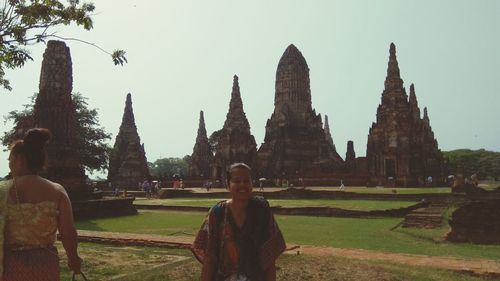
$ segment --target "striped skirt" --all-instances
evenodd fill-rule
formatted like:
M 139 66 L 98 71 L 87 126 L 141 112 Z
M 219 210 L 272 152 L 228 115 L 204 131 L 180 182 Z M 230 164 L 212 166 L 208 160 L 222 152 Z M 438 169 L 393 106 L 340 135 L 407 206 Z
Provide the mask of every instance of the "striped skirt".
M 4 281 L 59 281 L 59 260 L 57 248 L 53 246 L 47 246 L 49 247 L 27 250 L 10 250 L 6 249 L 4 252 Z

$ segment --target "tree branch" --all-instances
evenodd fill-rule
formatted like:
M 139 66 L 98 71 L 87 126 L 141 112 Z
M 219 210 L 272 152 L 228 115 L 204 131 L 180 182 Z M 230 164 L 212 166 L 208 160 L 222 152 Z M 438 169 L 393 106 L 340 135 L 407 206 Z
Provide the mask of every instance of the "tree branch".
M 48 35 L 44 38 L 52 37 L 57 38 L 62 40 L 71 41 L 75 41 L 80 42 L 85 44 L 90 45 L 96 48 L 109 55 L 111 55 L 113 54 L 109 52 L 104 49 L 98 45 L 94 43 L 86 41 L 81 39 L 68 37 L 63 37 L 52 34 L 53 35 Z

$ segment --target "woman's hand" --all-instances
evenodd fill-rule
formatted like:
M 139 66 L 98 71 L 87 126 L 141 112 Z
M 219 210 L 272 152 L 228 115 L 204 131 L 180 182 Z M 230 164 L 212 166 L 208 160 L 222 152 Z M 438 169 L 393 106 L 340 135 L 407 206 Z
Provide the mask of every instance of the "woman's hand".
M 78 256 L 71 258 L 68 257 L 68 266 L 70 270 L 77 274 L 81 273 L 81 269 L 82 259 Z

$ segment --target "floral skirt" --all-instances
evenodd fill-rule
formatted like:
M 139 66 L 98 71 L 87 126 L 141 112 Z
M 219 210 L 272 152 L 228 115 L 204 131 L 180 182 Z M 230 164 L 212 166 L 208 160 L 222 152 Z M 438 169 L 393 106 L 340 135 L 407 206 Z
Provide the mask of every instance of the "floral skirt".
M 53 246 L 49 246 L 43 248 L 27 250 L 4 250 L 4 271 L 3 280 L 6 281 L 59 281 L 59 260 L 57 248 Z

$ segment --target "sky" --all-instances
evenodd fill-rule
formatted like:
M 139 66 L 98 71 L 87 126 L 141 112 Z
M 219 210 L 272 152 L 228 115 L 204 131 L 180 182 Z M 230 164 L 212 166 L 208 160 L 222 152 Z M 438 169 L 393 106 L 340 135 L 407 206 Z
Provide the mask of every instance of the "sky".
M 208 134 L 223 127 L 228 109 L 233 77 L 238 74 L 244 109 L 258 146 L 263 142 L 266 122 L 274 110 L 274 83 L 279 59 L 289 44 L 293 44 L 302 52 L 310 69 L 312 105 L 318 114 L 328 115 L 332 137 L 340 155 L 344 158 L 348 140 L 353 140 L 357 156 L 365 156 L 368 131 L 375 119 L 386 75 L 390 43 L 395 42 L 401 75 L 408 94 L 410 84 L 414 82 L 418 103 L 422 111 L 427 106 L 432 127 L 440 149 L 444 151 L 463 148 L 500 151 L 500 76 L 500 1 L 487 0 L 479 1 L 404 1 L 400 0 L 360 1 L 321 0 L 301 1 L 290 0 L 220 1 L 121 0 L 117 1 L 95 0 L 94 28 L 89 32 L 74 26 L 56 27 L 57 35 L 66 38 L 76 38 L 97 44 L 107 50 L 124 49 L 129 63 L 122 67 L 114 66 L 110 57 L 92 46 L 72 40 L 65 41 L 71 50 L 73 65 L 73 92 L 79 92 L 88 98 L 89 107 L 98 108 L 100 124 L 113 135 L 112 144 L 120 126 L 127 93 L 131 93 L 137 128 L 149 162 L 166 157 L 181 157 L 192 153 L 198 127 L 199 111 L 203 109 Z M 7 71 L 7 76 L 14 89 L 10 92 L 0 89 L 0 116 L 21 108 L 38 89 L 42 57 L 45 46 L 41 44 L 31 47 L 33 60 L 20 69 Z M 8 173 L 7 152 L 1 151 L 0 176 Z M 10 130 L 13 124 L 0 122 L 0 133 Z

